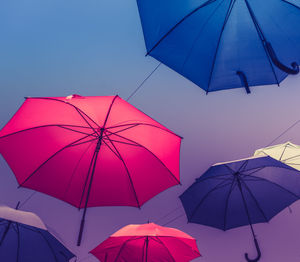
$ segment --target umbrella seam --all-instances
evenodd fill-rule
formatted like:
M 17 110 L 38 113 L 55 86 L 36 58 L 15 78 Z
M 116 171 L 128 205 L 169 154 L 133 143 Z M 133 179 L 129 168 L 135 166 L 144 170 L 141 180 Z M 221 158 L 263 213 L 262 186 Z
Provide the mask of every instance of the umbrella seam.
M 163 162 L 152 152 L 144 146 L 138 143 L 137 142 L 132 140 L 120 135 L 116 134 L 114 135 L 118 136 L 119 136 L 119 137 L 129 141 L 130 142 L 134 143 L 143 148 L 155 157 L 162 165 L 162 166 L 166 168 L 167 170 L 171 175 L 177 182 L 178 184 L 182 184 L 180 182 L 175 176 Z M 108 131 L 108 132 L 112 133 L 109 131 Z
M 61 152 L 66 149 L 72 146 L 72 144 L 76 144 L 75 143 L 80 141 L 88 137 L 89 136 L 85 136 L 85 137 L 78 139 L 69 144 L 65 146 L 59 150 L 57 151 L 44 161 L 25 179 L 22 183 L 20 183 L 19 187 L 22 187 L 24 183 L 26 183 L 38 170 L 54 157 Z
M 253 177 L 259 179 L 269 182 L 277 186 L 291 194 L 298 199 L 300 199 L 300 196 L 297 195 L 291 191 L 278 184 L 267 179 L 262 178 L 257 176 L 251 175 L 249 175 L 249 177 Z
M 188 220 L 188 221 L 192 221 L 191 220 L 201 206 L 205 200 L 210 194 L 216 190 L 217 190 L 223 187 L 230 185 L 232 183 L 223 184 L 223 185 L 221 184 L 225 182 L 223 180 L 222 182 L 218 184 L 207 192 L 201 199 L 197 205 L 194 209 L 189 219 Z
M 259 24 L 250 6 L 250 5 L 247 0 L 245 0 L 246 6 L 251 18 L 253 23 L 262 45 L 263 49 L 265 52 L 267 58 L 271 67 L 273 73 L 275 77 L 275 79 L 277 83 L 278 86 L 279 84 L 279 82 L 276 74 L 272 63 L 270 59 L 270 56 L 266 49 L 264 42 L 266 43 L 267 42 L 265 37 Z
M 79 108 L 72 104 L 59 99 L 48 97 L 32 97 L 28 99 L 39 99 L 50 100 L 63 103 L 68 105 L 74 108 L 78 113 L 90 127 L 91 128 L 97 133 L 96 131 L 87 120 L 83 115 L 84 115 L 90 120 L 99 128 L 101 127 L 91 118 L 83 111 Z
M 173 262 L 177 262 L 176 261 L 169 250 L 163 242 L 156 236 L 157 237 L 150 237 L 150 239 L 152 239 L 157 242 L 161 244 L 166 250 Z
M 138 199 L 137 193 L 136 193 L 132 178 L 131 177 L 130 173 L 125 162 L 120 153 L 114 144 L 107 135 L 108 140 L 111 142 L 111 143 L 119 156 L 121 161 L 123 164 L 131 184 L 134 194 L 138 207 L 140 208 L 141 206 Z
M 146 55 L 149 55 L 164 39 L 174 30 L 185 20 L 202 8 L 216 1 L 217 0 L 209 0 L 207 1 L 196 8 L 186 15 L 178 22 L 162 37 L 156 43 L 147 53 Z
M 250 194 L 254 201 L 257 207 L 261 213 L 264 217 L 266 221 L 270 221 L 269 220 L 266 216 L 258 202 L 256 198 L 253 194 L 249 187 L 248 186 L 243 179 L 240 179 L 240 180 L 244 185 L 244 186 Z
M 206 90 L 208 94 L 211 85 L 212 75 L 214 71 L 215 66 L 215 62 L 217 58 L 219 48 L 222 36 L 229 18 L 231 14 L 231 12 L 236 1 L 237 0 L 231 0 L 230 4 L 227 11 L 223 24 L 218 40 L 216 50 L 215 52 L 213 61 L 212 66 L 210 72 L 208 84 L 207 90 Z

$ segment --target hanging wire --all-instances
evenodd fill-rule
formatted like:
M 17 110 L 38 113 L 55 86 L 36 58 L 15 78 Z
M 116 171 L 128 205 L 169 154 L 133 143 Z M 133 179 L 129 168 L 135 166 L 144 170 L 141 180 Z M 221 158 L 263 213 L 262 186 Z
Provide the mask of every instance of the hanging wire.
M 162 63 L 160 62 L 150 74 L 144 79 L 141 83 L 131 94 L 126 100 L 127 101 L 129 101 L 137 92 L 143 85 L 152 75 L 160 66 Z
M 155 223 L 157 223 L 161 221 L 162 220 L 175 212 L 181 208 L 181 206 L 179 206 L 169 212 L 163 216 L 156 220 L 155 219 Z
M 165 226 L 169 224 L 182 217 L 186 215 L 184 214 L 182 214 L 178 216 L 167 222 L 162 225 L 163 226 Z
M 266 146 L 268 146 L 272 145 L 272 144 L 286 133 L 294 127 L 300 122 L 300 119 L 299 119 L 286 129 L 274 139 Z M 155 221 L 158 222 L 172 214 L 179 209 L 181 208 L 179 206 L 157 220 Z M 167 225 L 180 218 L 185 215 L 183 214 L 181 215 L 179 215 L 172 219 L 162 225 L 163 226 Z M 291 210 L 290 205 L 288 208 L 290 213 L 292 213 L 292 208 Z
M 38 192 L 36 191 L 35 191 L 29 195 L 30 196 L 26 198 L 19 206 L 19 208 L 23 207 L 26 203 L 28 201 Z
M 281 137 L 286 133 L 300 122 L 300 119 L 298 120 L 290 126 L 285 130 L 278 136 L 270 142 L 267 146 L 268 146 L 272 145 L 275 141 Z
M 278 136 L 270 142 L 267 146 L 267 147 L 271 145 L 278 139 L 281 137 L 290 130 L 297 125 L 300 121 L 300 119 L 299 119 L 286 129 Z M 292 213 L 292 210 L 290 206 L 288 206 L 289 213 Z

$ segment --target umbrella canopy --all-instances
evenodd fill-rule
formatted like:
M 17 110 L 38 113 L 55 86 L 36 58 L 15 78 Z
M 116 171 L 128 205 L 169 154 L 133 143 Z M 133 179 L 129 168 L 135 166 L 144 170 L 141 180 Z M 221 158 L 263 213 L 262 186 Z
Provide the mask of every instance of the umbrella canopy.
M 290 142 L 285 142 L 287 143 L 275 145 L 259 149 L 255 151 L 254 156 L 269 156 L 282 162 L 298 170 L 300 170 L 300 146 L 297 145 Z
M 117 96 L 87 97 L 74 95 L 66 97 L 57 97 L 27 98 L 19 110 L 0 132 L 0 152 L 6 160 L 14 173 L 20 186 L 30 188 L 47 194 L 67 202 L 79 208 L 84 208 L 84 218 L 87 207 L 104 206 L 130 206 L 139 207 L 155 195 L 168 188 L 180 183 L 179 170 L 179 159 L 181 138 L 148 116 Z
M 33 213 L 16 210 L 5 206 L 0 206 L 0 261 L 11 262 L 64 262 L 68 261 L 75 256 L 66 248 L 53 236 L 47 231 L 46 227 L 39 217 Z
M 188 262 L 200 256 L 200 254 L 197 247 L 196 240 L 187 234 L 177 229 L 159 226 L 153 223 L 147 223 L 149 224 L 135 225 L 129 225 L 124 227 L 116 232 L 90 252 L 102 262 L 119 262 L 123 261 L 138 262 L 155 262 L 159 261 L 172 262 Z
M 298 171 L 287 165 L 268 156 L 263 157 L 253 157 L 235 161 L 216 164 L 211 167 L 188 188 L 180 197 L 181 201 L 183 205 L 189 222 L 196 223 L 226 230 L 246 225 L 250 225 L 256 247 L 258 252 L 258 256 L 254 261 L 258 261 L 260 257 L 260 250 L 253 229 L 253 224 L 258 223 L 267 222 L 273 217 L 300 197 L 300 177 Z M 247 260 L 252 261 L 246 255 Z
M 184 1 L 178 0 L 137 0 L 148 54 L 160 61 L 184 76 L 208 92 L 234 88 L 245 87 L 249 94 L 249 86 L 278 84 L 289 74 L 295 74 L 299 73 L 300 53 L 299 47 L 300 43 L 300 7 L 292 1 L 284 0 L 188 0 Z

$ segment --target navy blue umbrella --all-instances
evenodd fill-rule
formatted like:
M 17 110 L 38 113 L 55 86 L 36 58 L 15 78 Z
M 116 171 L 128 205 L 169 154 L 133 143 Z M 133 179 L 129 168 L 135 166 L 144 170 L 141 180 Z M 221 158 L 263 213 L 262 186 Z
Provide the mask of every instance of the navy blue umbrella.
M 33 213 L 16 210 L 2 206 L 0 209 L 0 261 L 7 262 L 66 262 L 75 256 L 54 237 L 49 233 L 41 220 Z
M 279 84 L 289 74 L 295 74 L 299 73 L 300 53 L 300 6 L 298 0 L 177 0 L 137 0 L 142 24 L 147 51 L 147 55 L 150 55 L 184 76 L 208 92 L 234 88 L 245 87 L 247 92 L 250 93 L 249 86 Z
M 287 165 L 268 156 L 265 157 L 254 157 L 236 161 L 217 164 L 211 167 L 186 190 L 180 197 L 181 201 L 183 205 L 189 222 L 196 223 L 226 230 L 246 225 L 250 225 L 258 255 L 255 259 L 249 259 L 248 254 L 245 254 L 247 261 L 258 261 L 262 255 L 253 228 L 253 224 L 258 223 L 267 222 L 282 210 L 300 198 L 300 172 Z

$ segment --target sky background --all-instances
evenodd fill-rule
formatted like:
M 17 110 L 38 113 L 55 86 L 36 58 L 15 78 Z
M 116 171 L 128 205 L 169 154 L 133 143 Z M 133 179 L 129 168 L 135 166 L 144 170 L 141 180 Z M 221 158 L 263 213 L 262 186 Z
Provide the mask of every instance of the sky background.
M 252 94 L 247 96 L 244 89 L 217 92 L 206 95 L 204 91 L 162 64 L 130 101 L 134 105 L 176 133 L 184 137 L 181 149 L 181 176 L 182 186 L 173 187 L 155 197 L 144 205 L 141 209 L 126 207 L 100 207 L 88 209 L 85 231 L 82 245 L 78 248 L 76 242 L 81 215 L 77 209 L 61 201 L 37 192 L 21 209 L 31 211 L 39 215 L 53 234 L 62 239 L 63 243 L 83 261 L 98 261 L 87 253 L 121 227 L 133 223 L 145 223 L 149 220 L 180 229 L 196 238 L 202 257 L 194 261 L 208 262 L 231 261 L 237 262 L 244 261 L 244 251 L 248 252 L 252 258 L 256 255 L 249 227 L 242 227 L 224 232 L 217 229 L 195 224 L 188 224 L 178 196 L 186 189 L 212 164 L 246 157 L 252 155 L 256 149 L 266 146 L 285 130 L 300 119 L 300 76 L 291 76 L 282 82 L 281 86 L 260 86 L 252 88 Z M 137 6 L 135 0 L 25 0 L 0 1 L 0 129 L 4 126 L 24 101 L 24 96 L 65 96 L 76 93 L 83 95 L 113 95 L 117 94 L 126 99 L 159 63 L 155 59 L 145 56 L 146 51 Z M 262 262 L 296 262 L 300 260 L 300 200 L 291 206 L 292 213 L 285 209 L 268 223 L 254 225 L 262 252 Z M 25 201 L 33 192 L 27 189 L 17 189 L 17 181 L 4 159 L 0 155 L 0 203 L 14 207 L 19 200 Z M 300 145 L 300 122 L 272 144 L 290 141 Z M 174 210 L 167 218 L 162 216 Z

